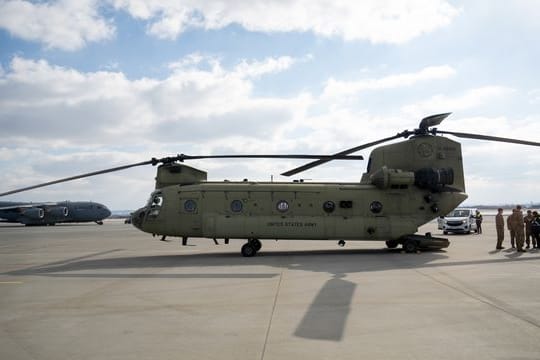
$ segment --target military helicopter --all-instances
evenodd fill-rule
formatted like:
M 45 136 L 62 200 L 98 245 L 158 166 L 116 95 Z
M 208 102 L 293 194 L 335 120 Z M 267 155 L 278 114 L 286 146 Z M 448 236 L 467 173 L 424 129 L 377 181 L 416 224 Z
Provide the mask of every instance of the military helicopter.
M 388 248 L 395 248 L 401 245 L 406 252 L 415 252 L 420 249 L 441 249 L 449 246 L 448 239 L 416 234 L 418 227 L 441 215 L 447 214 L 466 199 L 461 144 L 441 135 L 451 135 L 456 137 L 540 146 L 537 142 L 475 134 L 437 130 L 438 125 L 451 113 L 443 113 L 423 118 L 417 129 L 403 131 L 395 135 L 358 146 L 330 155 L 211 155 L 193 156 L 181 154 L 88 173 L 2 193 L 1 196 L 35 188 L 144 165 L 158 165 L 155 187 L 146 205 L 132 213 L 132 224 L 140 230 L 154 235 L 181 237 L 184 245 L 189 237 L 223 238 L 227 244 L 230 238 L 246 239 L 240 253 L 246 257 L 254 256 L 262 247 L 261 240 L 269 239 L 312 240 L 337 240 L 340 246 L 345 245 L 345 240 L 385 241 Z M 407 140 L 378 147 L 371 152 L 366 171 L 358 183 L 299 182 L 207 181 L 207 172 L 183 164 L 186 160 L 216 158 L 275 158 L 316 159 L 309 163 L 283 173 L 284 176 L 291 176 L 333 160 L 359 160 L 364 158 L 349 154 L 399 138 Z

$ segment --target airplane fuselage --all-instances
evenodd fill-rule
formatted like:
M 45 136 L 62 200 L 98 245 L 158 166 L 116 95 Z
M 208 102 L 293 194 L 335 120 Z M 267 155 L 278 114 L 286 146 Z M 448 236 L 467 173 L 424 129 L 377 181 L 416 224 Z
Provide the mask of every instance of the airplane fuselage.
M 6 222 L 17 223 L 21 223 L 27 225 L 52 225 L 58 223 L 91 222 L 101 223 L 103 219 L 108 218 L 111 214 L 110 210 L 104 205 L 99 203 L 88 201 L 63 201 L 61 202 L 47 202 L 41 203 L 19 202 L 0 202 L 0 218 Z

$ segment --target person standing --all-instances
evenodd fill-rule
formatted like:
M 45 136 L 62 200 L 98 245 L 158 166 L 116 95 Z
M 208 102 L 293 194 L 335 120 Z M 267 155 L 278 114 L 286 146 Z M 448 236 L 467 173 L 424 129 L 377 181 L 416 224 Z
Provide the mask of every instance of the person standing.
M 538 212 L 537 211 L 533 211 L 533 220 L 531 224 L 531 229 L 533 240 L 533 246 L 536 246 L 537 249 L 540 248 L 540 216 Z
M 525 252 L 527 251 L 523 249 L 524 243 L 524 219 L 520 204 L 516 207 L 517 211 L 513 221 L 516 239 L 516 247 L 518 252 Z
M 497 242 L 496 249 L 504 249 L 504 247 L 502 246 L 504 238 L 504 226 L 503 209 L 499 207 L 497 215 L 495 217 L 496 228 L 497 236 Z
M 514 218 L 516 215 L 517 209 L 513 208 L 512 212 L 507 218 L 507 225 L 510 235 L 511 247 L 514 248 L 515 248 L 515 238 L 516 238 L 514 226 Z
M 482 225 L 483 217 L 479 210 L 476 210 L 476 214 L 475 215 L 477 230 L 477 234 L 482 234 Z
M 526 248 L 529 249 L 530 247 L 531 239 L 532 237 L 533 244 L 533 248 L 537 247 L 536 246 L 536 241 L 532 236 L 532 222 L 534 219 L 533 215 L 531 210 L 527 210 L 527 214 L 524 218 L 525 230 L 525 236 Z

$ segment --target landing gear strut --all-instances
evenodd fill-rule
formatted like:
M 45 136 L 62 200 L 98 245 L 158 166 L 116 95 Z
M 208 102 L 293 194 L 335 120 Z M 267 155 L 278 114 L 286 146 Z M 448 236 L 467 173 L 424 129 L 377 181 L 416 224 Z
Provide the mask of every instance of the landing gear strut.
M 259 239 L 251 238 L 253 239 L 248 239 L 248 242 L 242 246 L 241 250 L 241 254 L 245 257 L 251 257 L 255 255 L 261 249 L 262 245 L 262 244 Z

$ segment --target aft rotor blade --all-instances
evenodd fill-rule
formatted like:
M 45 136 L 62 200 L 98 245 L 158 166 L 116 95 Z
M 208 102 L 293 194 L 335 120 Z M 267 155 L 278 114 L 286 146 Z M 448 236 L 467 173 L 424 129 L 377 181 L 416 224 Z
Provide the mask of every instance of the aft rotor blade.
M 540 146 L 540 142 L 535 142 L 524 140 L 492 136 L 476 134 L 456 132 L 446 131 L 437 130 L 436 132 L 441 134 L 445 134 L 452 135 L 463 138 L 467 138 L 481 140 L 495 141 L 500 142 L 504 142 L 518 144 L 536 146 Z
M 48 182 L 26 187 L 17 189 L 2 193 L 0 193 L 0 196 L 3 196 L 25 191 L 37 188 L 43 187 L 60 183 L 93 176 L 108 173 L 122 170 L 138 166 L 153 164 L 155 163 L 156 159 L 151 160 L 132 164 L 111 168 L 97 171 L 78 175 L 64 178 L 53 181 Z
M 439 124 L 451 114 L 451 112 L 447 112 L 449 113 L 445 113 L 433 115 L 426 117 L 422 119 L 419 125 L 419 129 L 424 129 L 426 130 L 431 127 L 439 125 Z
M 306 164 L 283 173 L 280 175 L 287 176 L 291 176 L 315 167 L 347 155 L 361 150 L 367 148 L 395 139 L 402 137 L 406 137 L 410 135 L 410 133 L 406 131 L 387 138 L 382 139 L 345 150 L 330 156 L 325 159 L 320 159 Z

